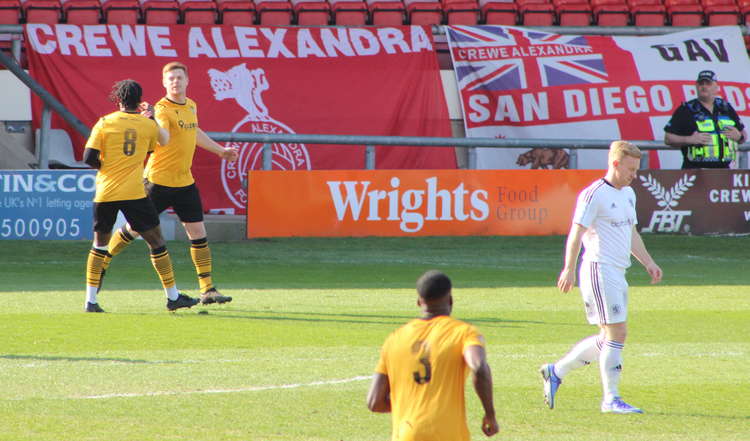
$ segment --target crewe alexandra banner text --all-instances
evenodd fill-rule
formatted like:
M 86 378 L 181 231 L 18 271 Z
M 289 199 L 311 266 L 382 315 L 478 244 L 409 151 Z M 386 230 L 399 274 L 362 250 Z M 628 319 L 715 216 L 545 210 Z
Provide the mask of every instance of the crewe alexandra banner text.
M 115 110 L 107 98 L 114 82 L 130 77 L 144 86 L 144 99 L 153 103 L 162 97 L 161 67 L 168 62 L 178 60 L 188 65 L 190 81 L 188 96 L 197 102 L 199 126 L 205 131 L 236 132 L 424 136 L 450 136 L 450 125 L 431 35 L 428 27 L 334 28 L 211 26 L 165 26 L 30 24 L 24 28 L 31 75 L 87 125 L 92 126 L 98 117 Z M 244 212 L 247 199 L 247 171 L 261 167 L 261 144 L 234 143 L 240 150 L 240 160 L 229 165 L 214 155 L 198 149 L 193 169 L 207 209 Z M 363 148 L 290 144 L 273 145 L 273 166 L 280 170 L 357 169 L 364 167 Z M 453 149 L 434 148 L 380 147 L 377 152 L 377 168 L 456 168 Z M 69 129 L 79 159 L 85 141 L 56 116 L 52 126 Z M 34 123 L 39 124 L 41 102 L 34 98 Z
M 561 35 L 522 28 L 499 26 L 451 26 L 447 33 L 462 103 L 467 137 L 663 140 L 663 128 L 673 112 L 682 102 L 696 97 L 695 82 L 699 71 L 709 69 L 717 72 L 721 95 L 728 100 L 748 125 L 750 113 L 750 63 L 739 27 L 705 27 L 698 30 L 645 37 L 624 37 Z M 558 157 L 544 149 L 478 149 L 477 158 L 479 168 L 567 167 L 567 154 L 560 152 Z M 679 151 L 659 151 L 650 153 L 650 168 L 680 168 L 682 160 Z M 578 168 L 602 168 L 606 166 L 606 151 L 590 151 L 579 154 Z

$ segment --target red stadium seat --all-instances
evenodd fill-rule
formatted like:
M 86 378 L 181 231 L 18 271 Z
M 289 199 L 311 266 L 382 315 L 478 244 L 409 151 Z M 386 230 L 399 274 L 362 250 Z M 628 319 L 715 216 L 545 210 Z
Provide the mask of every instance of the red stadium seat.
M 591 25 L 592 19 L 592 10 L 590 5 L 584 0 L 561 0 L 556 3 L 556 9 L 558 20 L 558 24 L 561 26 L 587 26 Z
M 630 9 L 634 26 L 665 26 L 667 17 L 666 12 L 666 8 L 661 4 L 659 0 L 630 0 Z
M 481 9 L 482 17 L 483 22 L 489 25 L 515 25 L 518 20 L 518 10 L 516 4 L 512 2 L 487 0 L 479 0 L 479 4 Z
M 710 26 L 733 25 L 738 25 L 740 22 L 740 10 L 733 0 L 704 0 L 703 4 L 704 8 L 705 19 L 706 25 Z
M 241 25 L 246 26 L 254 24 L 256 19 L 256 9 L 254 4 L 249 1 L 228 1 L 217 4 L 220 16 L 221 23 L 227 25 Z
M 518 0 L 518 7 L 520 19 L 520 25 L 527 26 L 552 26 L 555 20 L 554 5 L 553 5 L 545 0 Z
M 475 25 L 479 24 L 481 17 L 479 6 L 475 1 L 465 1 L 461 2 L 453 1 L 443 3 L 443 8 L 446 24 L 451 25 Z
M 55 24 L 61 22 L 62 16 L 62 7 L 58 0 L 27 0 L 21 5 L 24 12 L 25 21 L 28 23 L 40 23 Z
M 402 2 L 398 1 L 387 1 L 367 0 L 368 7 L 370 12 L 370 16 L 371 24 L 383 26 L 396 26 L 403 25 L 406 20 L 406 11 Z
M 591 4 L 592 8 L 594 22 L 600 26 L 627 26 L 630 22 L 630 10 L 624 0 L 592 0 Z
M 220 19 L 217 6 L 213 1 L 205 1 L 187 0 L 185 1 L 180 1 L 180 6 L 183 23 L 193 25 L 204 25 L 220 23 Z
M 331 16 L 330 5 L 326 1 L 314 0 L 292 0 L 292 3 L 297 20 L 297 24 L 301 26 L 324 26 L 330 24 Z
M 0 0 L 0 24 L 19 24 L 21 19 L 21 3 L 17 0 Z
M 97 24 L 101 22 L 101 7 L 98 0 L 68 0 L 63 2 L 63 14 L 67 23 L 83 25 Z
M 291 3 L 286 0 L 261 0 L 256 3 L 257 13 L 259 17 L 259 24 L 266 26 L 286 26 L 291 25 L 293 17 L 293 9 Z
M 673 26 L 702 26 L 704 17 L 703 12 L 703 8 L 697 0 L 666 0 L 665 3 L 670 24 Z
M 178 2 L 173 0 L 145 0 L 141 5 L 144 23 L 151 25 L 165 25 L 178 24 L 180 17 L 180 7 Z
M 741 18 L 741 22 L 746 26 L 750 24 L 750 0 L 739 0 L 738 5 L 740 9 Z M 746 40 L 747 42 L 747 35 Z
M 405 0 L 404 2 L 406 7 L 408 20 L 411 25 L 438 25 L 442 23 L 443 17 L 443 13 L 442 6 L 439 2 L 430 0 Z
M 357 1 L 345 0 L 330 0 L 331 6 L 331 11 L 333 23 L 338 26 L 363 26 L 367 23 L 368 17 L 368 10 L 366 4 L 361 0 Z
M 138 0 L 102 0 L 102 9 L 103 21 L 108 24 L 125 24 L 132 25 L 137 24 L 140 18 L 140 6 Z

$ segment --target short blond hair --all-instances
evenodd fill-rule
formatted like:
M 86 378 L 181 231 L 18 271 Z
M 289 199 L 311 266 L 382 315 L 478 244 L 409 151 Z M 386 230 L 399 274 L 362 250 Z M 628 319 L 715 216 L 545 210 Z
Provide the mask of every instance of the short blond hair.
M 162 73 L 163 75 L 173 70 L 182 69 L 186 76 L 188 75 L 188 71 L 187 66 L 180 62 L 174 61 L 173 62 L 167 63 L 163 68 Z
M 616 160 L 620 161 L 623 157 L 628 156 L 639 159 L 641 158 L 642 154 L 641 150 L 635 145 L 627 141 L 622 140 L 618 140 L 612 142 L 609 149 L 609 160 L 611 161 Z

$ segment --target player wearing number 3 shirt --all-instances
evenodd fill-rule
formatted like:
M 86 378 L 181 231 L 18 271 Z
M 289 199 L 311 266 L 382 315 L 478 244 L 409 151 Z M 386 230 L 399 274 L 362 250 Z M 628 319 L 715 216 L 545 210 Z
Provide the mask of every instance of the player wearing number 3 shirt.
M 422 317 L 411 321 L 391 334 L 384 343 L 367 400 L 369 409 L 374 412 L 392 412 L 392 441 L 470 441 L 470 434 L 466 422 L 464 384 L 468 373 L 472 371 L 474 386 L 484 408 L 485 414 L 482 424 L 482 431 L 490 437 L 499 431 L 494 412 L 491 373 L 485 357 L 485 341 L 475 327 L 450 317 L 452 302 L 450 278 L 439 272 L 430 270 L 417 281 L 418 303 L 422 311 Z

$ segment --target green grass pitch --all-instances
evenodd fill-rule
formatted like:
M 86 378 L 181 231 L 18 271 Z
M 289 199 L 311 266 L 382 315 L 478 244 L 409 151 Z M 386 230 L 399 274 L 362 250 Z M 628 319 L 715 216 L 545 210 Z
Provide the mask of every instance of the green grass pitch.
M 380 345 L 389 332 L 417 315 L 414 281 L 425 269 L 443 269 L 454 281 L 454 316 L 476 324 L 487 339 L 501 433 L 492 439 L 522 441 L 750 441 L 750 237 L 644 236 L 644 241 L 665 273 L 663 284 L 651 285 L 637 261 L 630 270 L 630 317 L 621 390 L 628 401 L 645 409 L 645 415 L 603 415 L 599 412 L 600 384 L 596 365 L 570 373 L 559 392 L 555 411 L 544 407 L 538 365 L 558 358 L 577 341 L 595 332 L 585 321 L 578 289 L 563 295 L 554 287 L 562 262 L 564 236 L 530 238 L 501 237 L 314 239 L 259 240 L 212 244 L 215 283 L 235 300 L 231 304 L 202 306 L 170 314 L 143 242 L 135 244 L 114 260 L 99 299 L 107 314 L 83 314 L 83 289 L 87 242 L 0 242 L 0 441 L 290 440 L 373 441 L 390 439 L 390 416 L 368 413 L 364 400 Z M 180 288 L 196 296 L 197 284 L 185 242 L 169 242 Z M 474 440 L 481 440 L 479 401 L 468 386 L 469 425 Z

